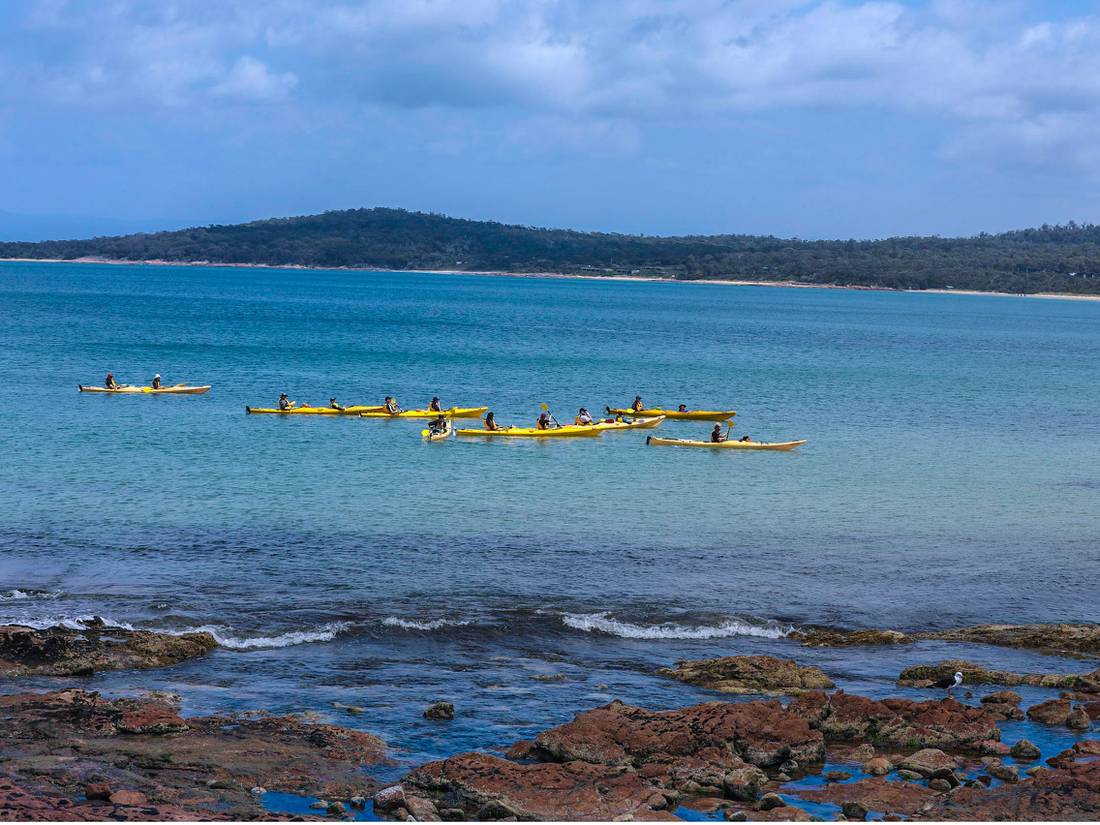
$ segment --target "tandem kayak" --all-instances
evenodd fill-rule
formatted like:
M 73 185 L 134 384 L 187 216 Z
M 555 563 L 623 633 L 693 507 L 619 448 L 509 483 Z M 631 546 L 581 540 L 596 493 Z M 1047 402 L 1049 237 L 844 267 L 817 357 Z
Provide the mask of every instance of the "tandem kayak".
M 701 410 L 680 412 L 676 410 L 654 409 L 645 409 L 638 411 L 625 408 L 613 408 L 607 407 L 607 413 L 613 415 L 621 415 L 645 417 L 661 417 L 678 420 L 691 420 L 724 421 L 736 416 L 736 411 L 731 410 L 723 411 L 709 411 Z
M 78 391 L 83 392 L 93 392 L 117 394 L 202 394 L 207 392 L 211 389 L 211 385 L 195 386 L 180 384 L 173 386 L 163 386 L 158 389 L 148 386 L 136 386 L 124 385 L 113 389 L 100 386 L 92 386 L 78 385 Z
M 788 451 L 807 443 L 806 439 L 786 442 L 769 442 L 739 441 L 733 440 L 715 443 L 716 442 L 648 436 L 646 440 L 647 444 L 659 446 L 672 446 L 726 449 L 755 450 Z
M 298 415 L 347 416 L 356 416 L 364 413 L 375 412 L 382 409 L 381 406 L 354 405 L 339 409 L 329 407 L 313 406 L 296 407 L 285 410 L 274 408 L 258 408 L 245 406 L 246 413 L 253 414 Z
M 463 408 L 454 407 L 440 411 L 433 411 L 424 409 L 408 410 L 393 414 L 381 410 L 360 413 L 360 417 L 365 418 L 434 418 L 440 415 L 450 418 L 478 418 L 488 411 L 488 407 Z
M 530 427 L 508 427 L 496 430 L 476 429 L 460 429 L 455 432 L 459 436 L 508 437 L 533 438 L 597 437 L 605 430 L 593 425 L 582 426 L 568 425 L 557 428 L 547 429 L 541 429 Z
M 651 429 L 657 427 L 665 420 L 665 416 L 656 416 L 654 417 L 645 418 L 639 417 L 630 421 L 596 422 L 593 426 L 599 429 L 606 430 L 643 429 Z
M 426 440 L 432 442 L 447 440 L 454 432 L 453 421 L 449 418 L 445 423 L 444 429 L 438 433 L 426 428 L 421 431 L 421 436 Z

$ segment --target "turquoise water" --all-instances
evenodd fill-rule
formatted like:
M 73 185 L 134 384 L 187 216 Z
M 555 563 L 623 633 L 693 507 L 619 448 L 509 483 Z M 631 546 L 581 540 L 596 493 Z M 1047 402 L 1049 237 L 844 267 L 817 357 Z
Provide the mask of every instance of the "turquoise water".
M 198 710 L 236 703 L 290 707 L 375 701 L 402 720 L 393 696 L 411 704 L 458 694 L 484 710 L 460 735 L 425 727 L 413 750 L 494 741 L 488 729 L 529 726 L 607 696 L 610 688 L 658 704 L 696 695 L 652 678 L 651 669 L 679 657 L 782 647 L 784 629 L 802 623 L 925 628 L 983 621 L 1096 621 L 1100 475 L 1100 303 L 1015 298 L 366 272 L 0 263 L 0 378 L 7 389 L 0 481 L 0 619 L 44 624 L 98 613 L 118 623 L 172 630 L 211 627 L 226 647 L 204 662 L 138 678 L 151 685 L 187 684 Z M 544 401 L 563 419 L 640 395 L 652 404 L 738 409 L 734 433 L 765 440 L 809 439 L 807 446 L 786 455 L 647 448 L 644 432 L 609 433 L 594 441 L 421 443 L 421 422 L 245 416 L 244 405 L 273 406 L 281 390 L 304 402 L 378 403 L 390 393 L 405 406 L 489 404 L 503 423 L 531 424 Z M 76 393 L 77 383 L 99 383 L 109 369 L 123 382 L 210 383 L 206 396 L 116 397 Z M 901 657 L 870 667 L 846 653 L 809 653 L 863 685 L 893 679 Z M 704 437 L 706 423 L 665 422 L 661 435 Z M 92 680 L 110 688 L 122 677 Z

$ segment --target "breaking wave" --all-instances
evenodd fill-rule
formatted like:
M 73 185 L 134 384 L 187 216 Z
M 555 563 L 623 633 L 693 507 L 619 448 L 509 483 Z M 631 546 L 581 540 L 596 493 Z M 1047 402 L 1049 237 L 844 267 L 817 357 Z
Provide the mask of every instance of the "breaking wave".
M 444 627 L 455 627 L 466 626 L 473 623 L 469 620 L 445 619 L 439 619 L 423 621 L 406 619 L 390 616 L 382 620 L 382 626 L 393 627 L 409 630 L 427 631 L 440 629 Z
M 208 625 L 182 630 L 165 631 L 177 636 L 186 633 L 205 632 L 210 634 L 221 647 L 233 650 L 246 650 L 280 648 L 312 643 L 332 641 L 352 625 L 348 622 L 331 622 L 312 629 L 290 631 L 275 635 L 246 637 L 231 635 L 234 631 L 230 628 L 218 625 Z
M 0 592 L 0 602 L 19 601 L 41 599 L 56 599 L 62 594 L 58 591 L 42 591 L 30 589 L 26 590 L 22 589 L 13 589 Z
M 630 639 L 707 639 L 740 636 L 748 636 L 777 639 L 787 636 L 792 629 L 733 620 L 727 620 L 714 625 L 687 625 L 670 622 L 648 625 L 636 624 L 611 618 L 607 612 L 586 614 L 563 614 L 562 621 L 568 627 L 587 632 L 598 632 Z

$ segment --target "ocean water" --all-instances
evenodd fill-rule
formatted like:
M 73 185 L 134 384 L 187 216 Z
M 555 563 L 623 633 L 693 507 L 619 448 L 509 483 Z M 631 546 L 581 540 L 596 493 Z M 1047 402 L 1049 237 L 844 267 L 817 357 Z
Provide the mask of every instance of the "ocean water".
M 904 664 L 961 653 L 1001 667 L 1077 670 L 1082 664 L 1032 654 L 927 644 L 899 651 L 808 651 L 782 638 L 790 627 L 805 624 L 926 629 L 976 622 L 1100 621 L 1100 303 L 996 297 L 375 272 L 0 263 L 0 377 L 8 399 L 0 439 L 0 620 L 45 625 L 97 614 L 118 624 L 167 630 L 210 629 L 224 646 L 211 657 L 159 672 L 101 675 L 87 681 L 97 689 L 176 689 L 191 713 L 237 707 L 324 711 L 385 736 L 413 760 L 465 748 L 501 745 L 613 697 L 668 707 L 713 695 L 663 680 L 652 671 L 683 657 L 771 651 L 818 663 L 851 689 L 885 693 Z M 438 394 L 446 405 L 489 405 L 502 423 L 530 424 L 545 401 L 561 420 L 641 395 L 651 404 L 738 409 L 734 433 L 765 440 L 809 439 L 793 453 L 733 453 L 646 447 L 644 432 L 609 433 L 594 440 L 421 442 L 422 422 L 245 415 L 244 406 L 273 406 L 281 390 L 300 402 L 380 403 L 385 394 L 412 408 Z M 98 384 L 109 369 L 123 382 L 210 383 L 206 396 L 79 395 L 76 384 Z M 455 700 L 460 718 L 446 727 L 419 718 L 425 703 L 438 698 Z M 660 434 L 704 438 L 708 423 L 665 422 Z M 347 717 L 332 702 L 365 708 Z

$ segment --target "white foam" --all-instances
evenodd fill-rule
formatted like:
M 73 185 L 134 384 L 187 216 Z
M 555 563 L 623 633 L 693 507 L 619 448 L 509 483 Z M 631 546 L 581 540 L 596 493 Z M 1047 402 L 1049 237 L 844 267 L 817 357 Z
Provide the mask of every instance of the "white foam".
M 439 619 L 424 621 L 404 619 L 397 617 L 391 616 L 382 620 L 383 625 L 389 627 L 396 627 L 408 630 L 414 630 L 427 631 L 440 629 L 444 627 L 455 626 L 465 626 L 472 623 L 468 620 L 461 620 Z
M 270 648 L 280 648 L 311 643 L 331 641 L 352 625 L 348 622 L 333 622 L 309 629 L 292 631 L 268 636 L 243 637 L 232 635 L 233 629 L 218 625 L 208 625 L 181 630 L 163 631 L 178 635 L 186 633 L 206 632 L 212 636 L 219 646 L 234 650 L 248 650 Z
M 118 622 L 106 617 L 88 615 L 76 617 L 62 617 L 52 616 L 36 618 L 22 618 L 12 619 L 10 623 L 39 630 L 43 630 L 55 627 L 60 627 L 77 630 L 83 630 L 98 626 L 102 627 L 129 630 L 136 630 L 133 626 L 124 622 Z M 97 622 L 93 624 L 97 619 L 102 621 L 101 626 Z
M 562 614 L 562 621 L 566 626 L 587 632 L 600 632 L 624 638 L 639 639 L 705 639 L 746 636 L 776 639 L 786 637 L 791 630 L 772 626 L 763 626 L 736 620 L 727 620 L 715 625 L 684 625 L 671 622 L 649 625 L 641 625 L 610 618 L 607 612 L 587 614 Z
M 61 595 L 60 592 L 34 591 L 28 591 L 17 589 L 14 589 L 0 593 L 0 602 L 13 601 L 19 601 L 37 599 L 56 599 Z

